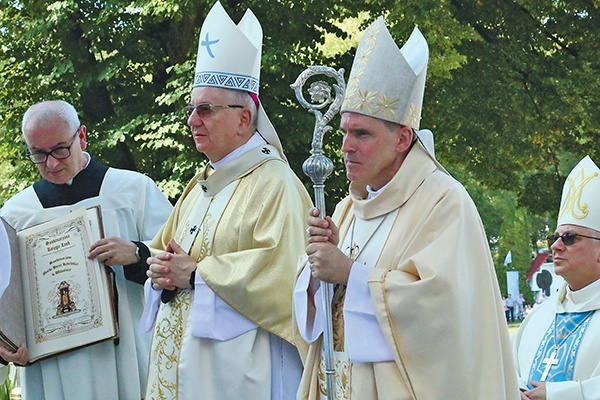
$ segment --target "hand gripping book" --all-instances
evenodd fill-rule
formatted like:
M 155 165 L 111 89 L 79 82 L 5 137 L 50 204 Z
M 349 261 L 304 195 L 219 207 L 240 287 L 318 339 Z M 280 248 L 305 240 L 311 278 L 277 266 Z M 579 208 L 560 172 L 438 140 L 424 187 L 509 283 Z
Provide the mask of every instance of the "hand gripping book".
M 117 338 L 118 332 L 115 305 L 114 279 L 111 275 L 112 269 L 106 267 L 96 259 L 88 259 L 87 255 L 91 244 L 103 237 L 102 220 L 99 206 L 80 209 L 63 216 L 15 233 L 8 223 L 2 219 L 5 237 L 0 237 L 1 259 L 12 261 L 9 280 L 2 272 L 0 279 L 0 342 L 10 349 L 16 350 L 21 343 L 26 343 L 30 356 L 30 363 L 67 351 L 102 341 Z M 7 248 L 10 253 L 5 255 Z

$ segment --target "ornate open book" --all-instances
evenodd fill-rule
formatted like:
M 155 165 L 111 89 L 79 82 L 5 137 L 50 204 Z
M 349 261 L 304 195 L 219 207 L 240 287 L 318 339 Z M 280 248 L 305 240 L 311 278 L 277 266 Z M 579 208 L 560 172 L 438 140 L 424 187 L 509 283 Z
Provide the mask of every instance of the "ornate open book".
M 116 338 L 118 334 L 114 297 L 115 293 L 111 271 L 96 259 L 91 260 L 86 258 L 91 244 L 103 236 L 101 213 L 98 206 L 78 210 L 56 219 L 16 232 L 3 220 L 4 228 L 1 233 L 2 258 L 12 260 L 11 272 L 7 284 L 2 284 L 6 277 L 0 279 L 0 340 L 5 346 L 14 350 L 22 343 L 26 343 L 30 354 L 30 363 L 59 353 L 105 340 Z M 11 252 L 11 258 L 4 254 L 6 248 Z

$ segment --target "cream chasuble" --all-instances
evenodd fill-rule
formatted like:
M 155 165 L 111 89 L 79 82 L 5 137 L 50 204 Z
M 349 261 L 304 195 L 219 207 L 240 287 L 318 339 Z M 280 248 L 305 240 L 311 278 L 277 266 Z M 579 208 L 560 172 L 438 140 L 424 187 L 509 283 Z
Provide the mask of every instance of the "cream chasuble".
M 600 313 L 596 312 L 600 307 L 600 281 L 597 281 L 574 293 L 568 289 L 566 284 L 549 300 L 534 307 L 531 313 L 522 323 L 519 328 L 512 336 L 513 354 L 517 364 L 517 372 L 520 386 L 525 389 L 530 387 L 530 380 L 540 381 L 542 377 L 546 383 L 547 400 L 600 400 L 600 342 L 597 338 L 600 334 Z M 571 321 L 566 321 L 567 317 L 576 317 Z
M 147 399 L 196 399 L 271 398 L 274 337 L 292 343 L 291 296 L 295 272 L 293 261 L 303 252 L 305 219 L 311 204 L 304 187 L 272 146 L 265 145 L 254 148 L 208 175 L 208 167 L 189 184 L 169 220 L 153 241 L 152 247 L 158 251 L 165 248 L 171 237 L 190 247 L 189 255 L 198 261 L 195 290 L 180 290 L 168 304 L 161 304 L 156 317 L 149 370 Z M 216 303 L 196 303 L 194 297 L 208 290 L 215 294 Z
M 520 398 L 511 355 L 508 332 L 503 314 L 500 295 L 485 233 L 475 206 L 463 187 L 439 168 L 423 147 L 417 142 L 394 177 L 375 198 L 367 200 L 364 188 L 350 187 L 351 195 L 336 206 L 333 218 L 340 229 L 340 237 L 347 237 L 355 217 L 368 221 L 397 211 L 379 256 L 365 276 L 372 307 L 392 360 L 385 361 L 385 353 L 373 355 L 381 360 L 368 360 L 372 345 L 371 341 L 355 345 L 363 350 L 360 361 L 354 361 L 351 341 L 345 343 L 350 357 L 350 399 L 406 400 L 475 399 L 483 398 L 501 400 Z M 297 399 L 320 400 L 319 367 L 321 356 L 321 337 L 310 345 L 305 358 L 305 368 Z M 353 305 L 349 295 L 352 284 L 351 275 L 344 305 L 346 339 L 351 332 L 363 329 L 356 317 L 354 325 L 348 316 L 361 314 L 361 304 Z M 317 321 L 302 321 L 297 312 L 298 327 L 310 327 Z

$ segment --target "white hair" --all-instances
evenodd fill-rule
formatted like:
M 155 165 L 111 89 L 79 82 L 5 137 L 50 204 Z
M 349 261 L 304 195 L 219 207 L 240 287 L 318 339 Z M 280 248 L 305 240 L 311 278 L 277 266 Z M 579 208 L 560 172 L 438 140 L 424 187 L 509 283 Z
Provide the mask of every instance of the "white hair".
M 229 101 L 233 104 L 241 105 L 251 110 L 252 116 L 252 125 L 254 130 L 256 130 L 257 126 L 258 111 L 256 105 L 254 101 L 248 92 L 237 90 L 227 89 Z
M 48 119 L 52 117 L 56 117 L 63 121 L 74 131 L 80 127 L 80 121 L 76 109 L 68 102 L 61 100 L 54 100 L 50 101 L 45 101 L 37 103 L 29 107 L 29 108 L 25 113 L 22 122 L 22 133 L 25 134 L 25 129 L 30 118 L 33 118 L 35 124 L 44 119 Z

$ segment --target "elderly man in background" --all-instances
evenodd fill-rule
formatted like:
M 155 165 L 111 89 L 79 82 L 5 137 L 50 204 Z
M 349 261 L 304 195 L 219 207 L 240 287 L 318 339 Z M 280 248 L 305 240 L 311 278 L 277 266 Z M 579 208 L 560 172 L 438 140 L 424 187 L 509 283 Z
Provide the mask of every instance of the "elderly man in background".
M 279 140 L 258 99 L 262 38 L 262 29 L 254 14 L 248 9 L 238 25 L 234 24 L 218 1 L 208 14 L 201 30 L 195 78 L 188 111 L 188 122 L 198 151 L 207 156 L 209 162 L 188 185 L 168 221 L 150 245 L 159 252 L 149 259 L 151 282 L 147 283 L 147 306 L 142 323 L 142 329 L 154 329 L 148 381 L 147 399 L 216 399 L 276 399 L 287 400 L 294 397 L 302 370 L 299 354 L 294 344 L 291 301 L 296 270 L 295 264 L 304 247 L 305 215 L 312 206 L 307 191 L 287 163 Z

